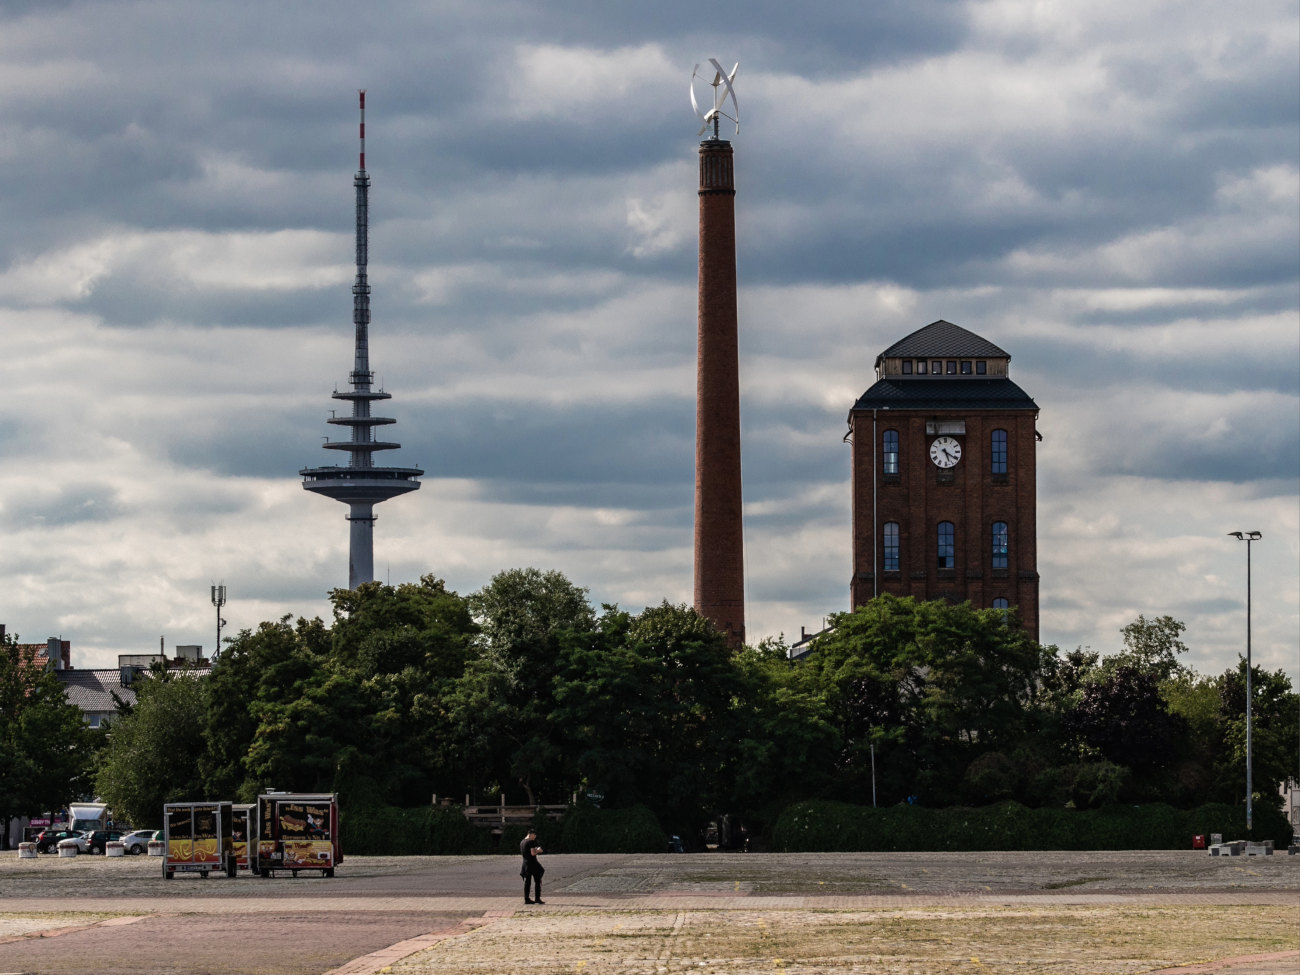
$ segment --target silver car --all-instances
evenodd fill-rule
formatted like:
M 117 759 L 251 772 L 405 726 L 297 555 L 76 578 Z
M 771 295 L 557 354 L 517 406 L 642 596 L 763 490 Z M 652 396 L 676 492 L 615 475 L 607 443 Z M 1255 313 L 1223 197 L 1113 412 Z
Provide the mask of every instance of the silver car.
M 141 855 L 147 853 L 148 844 L 154 837 L 156 831 L 151 829 L 145 830 L 136 830 L 122 836 L 121 841 L 124 846 L 125 853 L 129 855 Z

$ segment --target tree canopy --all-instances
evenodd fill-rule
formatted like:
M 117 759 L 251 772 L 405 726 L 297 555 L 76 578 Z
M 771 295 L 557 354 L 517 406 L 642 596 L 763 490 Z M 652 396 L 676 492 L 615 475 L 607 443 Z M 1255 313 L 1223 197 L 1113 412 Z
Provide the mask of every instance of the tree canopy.
M 69 702 L 56 675 L 37 662 L 35 653 L 8 635 L 0 637 L 0 828 L 6 837 L 10 818 L 58 809 L 86 791 L 89 767 L 95 748 L 94 736 L 84 725 L 80 710 Z
M 1099 806 L 1114 801 L 1240 801 L 1242 668 L 1205 678 L 1181 663 L 1183 625 L 1170 617 L 1140 618 L 1121 632 L 1123 648 L 1108 656 L 1082 648 L 1065 653 L 1029 640 L 1012 612 L 881 595 L 852 613 L 837 614 L 797 661 L 781 638 L 733 651 L 712 625 L 687 606 L 664 603 L 633 613 L 615 606 L 591 607 L 587 591 L 558 572 L 527 568 L 502 571 L 477 592 L 461 596 L 432 575 L 398 587 L 373 583 L 332 593 L 333 620 L 280 619 L 237 634 L 204 680 L 157 674 L 144 681 L 136 709 L 116 721 L 97 781 L 102 795 L 140 821 L 167 797 L 218 796 L 247 801 L 268 788 L 338 792 L 355 805 L 421 806 L 438 796 L 489 802 L 565 803 L 576 794 L 611 808 L 646 806 L 668 830 L 689 838 L 709 819 L 728 811 L 760 824 L 797 799 L 826 798 L 862 803 L 983 804 L 1012 798 L 1031 806 Z M 1295 767 L 1296 696 L 1284 674 L 1256 673 L 1256 781 L 1259 792 Z

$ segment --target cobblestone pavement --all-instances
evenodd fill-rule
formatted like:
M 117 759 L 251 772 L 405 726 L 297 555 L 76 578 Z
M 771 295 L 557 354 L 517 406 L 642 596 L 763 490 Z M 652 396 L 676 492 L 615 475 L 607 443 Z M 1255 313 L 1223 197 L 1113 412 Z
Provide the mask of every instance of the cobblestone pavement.
M 134 974 L 147 972 L 372 975 L 379 971 L 410 975 L 505 972 L 664 973 L 1011 971 L 1080 975 L 1093 972 L 1222 971 L 1237 975 L 1296 975 L 1300 970 L 1300 857 L 1211 857 L 1203 852 L 548 856 L 544 907 L 523 907 L 514 857 L 348 858 L 333 878 L 163 878 L 156 858 L 23 858 L 0 852 L 0 972 Z

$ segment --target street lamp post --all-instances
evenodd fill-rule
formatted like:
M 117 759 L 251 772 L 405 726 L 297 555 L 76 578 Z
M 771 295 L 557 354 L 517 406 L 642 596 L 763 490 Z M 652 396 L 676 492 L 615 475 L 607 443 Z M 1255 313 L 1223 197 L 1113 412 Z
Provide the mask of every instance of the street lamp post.
M 1246 725 L 1246 822 L 1248 835 L 1252 832 L 1253 818 L 1252 733 L 1252 696 L 1251 621 L 1251 543 L 1263 537 L 1259 531 L 1236 531 L 1227 534 L 1247 543 L 1247 621 L 1245 707 Z

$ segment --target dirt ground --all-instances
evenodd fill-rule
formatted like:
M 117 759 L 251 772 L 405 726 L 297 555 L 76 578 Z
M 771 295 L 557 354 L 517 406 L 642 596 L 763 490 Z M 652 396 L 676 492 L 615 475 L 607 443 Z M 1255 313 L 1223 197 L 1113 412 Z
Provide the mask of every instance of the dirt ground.
M 376 975 L 483 975 L 487 973 L 720 973 L 887 973 L 1009 972 L 1061 975 L 1224 972 L 1233 975 L 1300 974 L 1300 857 L 1212 858 L 1202 851 L 1117 853 L 698 855 L 548 857 L 544 907 L 523 906 L 514 857 L 348 858 L 333 878 L 162 878 L 159 862 L 148 858 L 20 858 L 0 853 L 0 972 L 117 975 L 165 972 L 181 975 Z

